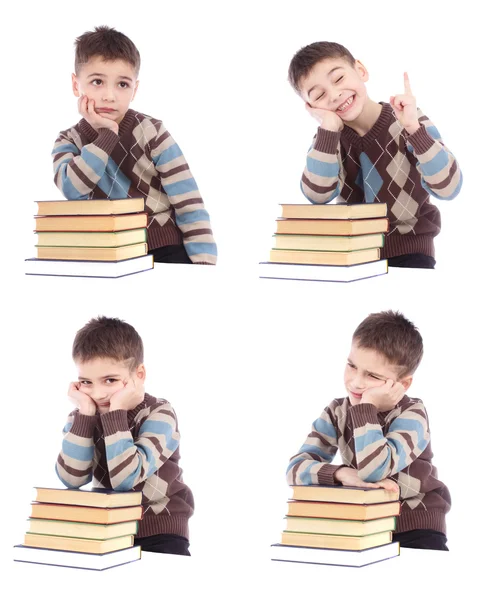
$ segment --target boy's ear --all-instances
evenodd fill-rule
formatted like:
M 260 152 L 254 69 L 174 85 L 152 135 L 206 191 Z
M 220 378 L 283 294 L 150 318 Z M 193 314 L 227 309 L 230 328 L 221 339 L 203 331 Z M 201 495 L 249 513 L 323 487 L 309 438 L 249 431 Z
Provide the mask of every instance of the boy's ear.
M 137 80 L 134 87 L 134 91 L 131 99 L 131 103 L 133 101 L 136 95 L 139 83 L 139 80 Z
M 413 376 L 407 376 L 400 380 L 400 382 L 403 386 L 406 392 L 412 384 Z
M 144 380 L 145 380 L 146 376 L 146 370 L 144 364 L 140 364 L 137 368 L 136 371 L 136 375 L 139 379 Z
M 76 76 L 75 73 L 72 73 L 72 86 L 73 92 L 76 97 L 80 97 L 81 94 L 80 93 L 78 81 Z
M 369 79 L 369 74 L 366 68 L 362 63 L 361 61 L 357 60 L 355 62 L 355 69 L 358 73 L 360 77 L 363 82 L 367 82 Z

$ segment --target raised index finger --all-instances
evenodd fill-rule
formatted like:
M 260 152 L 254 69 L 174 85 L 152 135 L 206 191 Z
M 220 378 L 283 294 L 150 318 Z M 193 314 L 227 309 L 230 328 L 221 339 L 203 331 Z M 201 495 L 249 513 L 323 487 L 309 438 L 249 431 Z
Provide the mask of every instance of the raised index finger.
M 413 95 L 412 94 L 412 92 L 409 79 L 408 74 L 406 71 L 404 74 L 404 84 L 405 94 Z

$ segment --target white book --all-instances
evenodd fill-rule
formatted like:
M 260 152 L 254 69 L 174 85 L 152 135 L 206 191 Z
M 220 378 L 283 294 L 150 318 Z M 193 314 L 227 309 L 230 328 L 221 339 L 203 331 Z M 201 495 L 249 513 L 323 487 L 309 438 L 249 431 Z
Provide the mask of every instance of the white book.
M 16 545 L 13 552 L 14 561 L 33 563 L 55 566 L 69 567 L 101 571 L 141 559 L 141 546 L 133 546 L 125 549 L 103 554 L 94 554 L 78 552 L 35 548 L 21 545 Z
M 350 282 L 385 274 L 388 272 L 388 264 L 386 258 L 378 261 L 349 266 L 313 265 L 293 264 L 266 262 L 260 262 L 260 278 L 300 280 L 334 282 Z
M 388 544 L 360 551 L 313 548 L 275 544 L 271 546 L 271 559 L 277 561 L 308 563 L 341 566 L 361 567 L 395 557 L 399 555 L 400 550 L 398 541 Z
M 140 257 L 119 261 L 75 261 L 47 260 L 31 258 L 25 261 L 27 275 L 73 276 L 78 277 L 91 277 L 116 278 L 141 272 L 153 269 L 153 255 L 145 255 Z

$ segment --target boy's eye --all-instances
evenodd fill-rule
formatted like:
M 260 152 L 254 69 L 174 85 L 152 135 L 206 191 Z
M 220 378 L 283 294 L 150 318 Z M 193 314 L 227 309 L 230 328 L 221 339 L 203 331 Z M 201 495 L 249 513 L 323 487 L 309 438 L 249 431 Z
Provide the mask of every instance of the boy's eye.
M 376 380 L 380 380 L 380 378 L 372 374 L 369 374 L 370 377 Z
M 337 83 L 343 79 L 343 76 L 341 76 L 341 77 L 337 79 L 335 83 Z
M 118 380 L 116 379 L 110 378 L 105 381 L 108 383 L 114 383 Z
M 90 385 L 90 381 L 82 380 L 80 380 L 79 383 L 84 386 Z
M 352 369 L 355 369 L 355 366 L 353 364 L 349 363 L 347 363 L 348 367 Z
M 120 82 L 119 86 L 120 85 L 123 89 L 126 89 L 130 87 L 128 83 L 126 82 Z
M 319 101 L 324 95 L 324 93 L 321 94 L 321 95 L 316 98 L 316 101 Z
M 96 86 L 102 84 L 102 80 L 98 79 L 95 79 L 94 81 L 93 79 L 91 83 Z

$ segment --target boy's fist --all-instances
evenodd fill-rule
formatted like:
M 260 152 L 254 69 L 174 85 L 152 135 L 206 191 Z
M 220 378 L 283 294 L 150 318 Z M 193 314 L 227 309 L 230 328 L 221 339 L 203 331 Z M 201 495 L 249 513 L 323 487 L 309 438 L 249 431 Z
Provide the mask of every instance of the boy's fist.
M 382 412 L 392 410 L 405 395 L 405 388 L 401 383 L 388 379 L 383 385 L 371 388 L 367 390 L 362 394 L 362 398 L 360 404 L 371 404 L 375 406 L 379 412 Z
M 396 118 L 403 126 L 410 135 L 412 134 L 420 127 L 418 119 L 416 101 L 411 89 L 408 75 L 405 71 L 404 76 L 404 94 L 397 95 L 390 98 L 390 103 L 394 111 Z
M 143 380 L 141 380 L 137 377 L 123 382 L 124 387 L 114 393 L 110 399 L 110 411 L 119 410 L 130 410 L 136 407 L 144 398 L 144 389 Z
M 327 130 L 337 132 L 342 130 L 344 126 L 342 119 L 332 111 L 312 107 L 307 103 L 305 104 L 306 109 L 313 118 L 318 122 L 320 127 Z
M 98 130 L 101 128 L 106 128 L 111 130 L 118 135 L 119 129 L 118 124 L 114 121 L 104 117 L 95 112 L 95 101 L 82 94 L 78 101 L 78 106 L 79 112 L 84 119 L 90 124 L 93 129 Z
M 79 381 L 70 383 L 68 393 L 69 400 L 79 408 L 79 412 L 84 415 L 89 416 L 94 416 L 97 410 L 95 402 L 88 395 L 83 392 L 79 391 L 80 383 Z
M 356 469 L 348 467 L 342 467 L 334 472 L 334 480 L 339 482 L 344 486 L 368 488 L 383 488 L 387 490 L 399 493 L 399 488 L 396 482 L 390 479 L 386 479 L 373 483 L 366 482 L 360 478 Z

